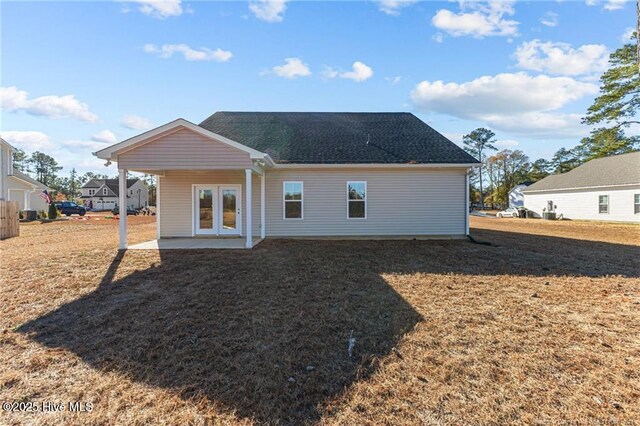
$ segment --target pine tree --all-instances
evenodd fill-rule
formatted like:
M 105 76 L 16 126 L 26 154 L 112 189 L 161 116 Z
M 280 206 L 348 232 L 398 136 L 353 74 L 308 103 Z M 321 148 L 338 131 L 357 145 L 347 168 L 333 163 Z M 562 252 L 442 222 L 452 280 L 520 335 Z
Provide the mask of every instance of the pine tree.
M 640 77 L 638 57 L 638 37 L 636 31 L 631 38 L 636 43 L 628 43 L 611 54 L 609 60 L 610 67 L 600 78 L 601 85 L 600 94 L 589 108 L 587 114 L 583 120 L 585 124 L 602 126 L 592 131 L 590 136 L 582 140 L 580 146 L 584 151 L 585 156 L 584 161 L 597 158 L 629 152 L 637 149 L 640 144 L 640 136 L 626 136 L 624 130 L 633 124 L 640 124 L 640 121 L 637 116 L 640 109 Z

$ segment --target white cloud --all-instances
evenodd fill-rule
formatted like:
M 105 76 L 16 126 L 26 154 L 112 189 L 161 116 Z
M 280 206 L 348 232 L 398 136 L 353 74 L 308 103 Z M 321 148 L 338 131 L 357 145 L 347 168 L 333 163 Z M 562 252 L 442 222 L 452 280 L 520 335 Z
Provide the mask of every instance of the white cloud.
M 379 0 L 375 2 L 379 5 L 379 10 L 384 13 L 389 15 L 396 16 L 400 15 L 400 10 L 413 4 L 417 2 L 417 0 Z
M 399 83 L 402 79 L 402 77 L 400 76 L 396 76 L 392 77 L 385 77 L 385 80 L 389 82 L 391 85 L 395 85 Z
M 625 4 L 628 0 L 608 0 L 603 7 L 606 10 L 612 11 L 614 10 L 618 10 L 624 8 Z
M 573 76 L 599 73 L 607 69 L 608 63 L 608 51 L 605 45 L 599 44 L 583 45 L 576 49 L 572 48 L 570 44 L 555 42 L 543 42 L 536 39 L 529 42 L 525 42 L 517 48 L 514 55 L 519 68 L 547 73 Z
M 147 44 L 142 48 L 146 53 L 155 54 L 162 58 L 170 58 L 177 53 L 182 54 L 187 61 L 210 61 L 214 60 L 218 62 L 225 62 L 231 59 L 233 55 L 231 51 L 227 51 L 217 48 L 215 51 L 204 47 L 198 49 L 194 49 L 185 44 L 166 44 L 160 47 L 153 44 Z
M 437 43 L 442 43 L 444 40 L 444 34 L 440 32 L 438 32 L 432 36 L 432 40 L 436 42 Z
M 135 115 L 125 115 L 122 119 L 120 124 L 124 127 L 133 130 L 146 130 L 150 129 L 153 125 L 149 119 Z
M 622 9 L 629 0 L 606 0 L 603 4 L 603 9 L 605 10 L 612 11 Z M 599 0 L 586 0 L 585 3 L 588 6 L 595 6 L 601 3 Z
M 17 148 L 25 150 L 29 152 L 46 150 L 52 148 L 53 145 L 46 134 L 38 131 L 0 131 L 0 136 L 8 142 Z
M 95 134 L 91 136 L 91 140 L 97 142 L 108 143 L 112 144 L 116 142 L 118 140 L 117 139 L 113 132 L 110 131 L 106 129 L 102 131 Z
M 82 150 L 96 151 L 104 148 L 108 146 L 106 143 L 97 141 L 75 140 L 68 140 L 62 142 L 62 146 L 63 146 L 73 151 Z
M 361 82 L 370 78 L 374 75 L 372 68 L 360 61 L 357 61 L 353 63 L 351 71 L 347 71 L 341 72 L 334 69 L 328 66 L 323 72 L 323 76 L 326 78 L 335 78 L 337 77 L 345 79 L 349 79 L 357 82 Z
M 620 41 L 624 44 L 632 43 L 631 42 L 631 38 L 636 30 L 636 28 L 632 27 L 628 27 L 623 34 L 620 39 Z
M 550 27 L 556 27 L 559 23 L 559 16 L 556 12 L 549 11 L 540 19 L 540 23 L 543 25 Z
M 97 121 L 98 117 L 90 111 L 88 105 L 77 100 L 74 95 L 57 96 L 51 95 L 29 99 L 28 93 L 12 86 L 10 87 L 0 87 L 0 107 L 5 110 L 11 112 L 16 112 L 23 111 L 31 115 L 52 118 L 73 118 L 84 121 L 93 122 Z
M 499 148 L 507 149 L 509 148 L 513 148 L 519 145 L 519 143 L 517 140 L 509 139 L 499 139 L 495 142 L 495 146 Z
M 453 36 L 471 36 L 477 38 L 482 38 L 488 36 L 514 36 L 518 34 L 518 26 L 519 22 L 511 19 L 507 19 L 506 16 L 512 16 L 515 12 L 513 5 L 514 1 L 510 0 L 491 0 L 486 2 L 474 1 L 459 1 L 460 11 L 455 13 L 447 9 L 441 9 L 436 12 L 432 19 L 432 24 L 440 30 L 444 31 Z
M 553 134 L 560 137 L 586 133 L 586 128 L 580 125 L 580 115 L 552 112 L 587 95 L 595 95 L 599 88 L 594 84 L 577 81 L 569 77 L 552 77 L 541 75 L 533 77 L 524 72 L 512 74 L 507 73 L 494 76 L 484 76 L 468 82 L 460 83 L 446 83 L 442 81 L 424 81 L 418 84 L 411 93 L 411 98 L 414 105 L 420 111 L 441 113 L 464 119 L 482 121 L 498 129 L 515 133 L 544 135 Z
M 249 10 L 259 19 L 270 23 L 281 22 L 283 19 L 284 12 L 286 11 L 287 6 L 286 4 L 288 0 L 258 0 L 249 2 Z
M 344 72 L 340 74 L 340 78 L 349 79 L 357 82 L 361 82 L 367 80 L 373 76 L 373 69 L 362 62 L 357 61 L 352 64 L 352 71 Z
M 304 64 L 300 58 L 285 58 L 285 64 L 283 65 L 273 67 L 272 71 L 277 76 L 290 79 L 298 77 L 310 76 L 311 72 L 307 64 Z
M 180 16 L 184 11 L 181 0 L 130 0 L 134 3 L 138 4 L 141 13 L 160 19 L 165 19 L 169 17 Z

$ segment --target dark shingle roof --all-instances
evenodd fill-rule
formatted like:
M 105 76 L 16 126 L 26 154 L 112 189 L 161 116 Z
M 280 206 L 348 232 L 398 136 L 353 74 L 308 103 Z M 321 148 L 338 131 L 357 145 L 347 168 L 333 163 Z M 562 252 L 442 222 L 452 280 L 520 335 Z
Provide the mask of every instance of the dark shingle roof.
M 202 122 L 199 126 L 242 144 L 270 155 L 276 163 L 303 163 L 349 164 L 356 163 L 395 163 L 399 164 L 416 163 L 477 163 L 474 158 L 411 113 L 344 113 L 304 112 L 217 112 Z
M 523 190 L 523 193 L 538 191 L 579 188 L 636 184 L 640 184 L 640 151 L 636 152 L 592 160 L 566 173 L 553 175 L 548 176 Z
M 119 193 L 119 179 L 105 179 L 104 183 L 114 194 L 118 195 Z M 140 179 L 127 179 L 127 188 L 129 188 L 136 183 Z

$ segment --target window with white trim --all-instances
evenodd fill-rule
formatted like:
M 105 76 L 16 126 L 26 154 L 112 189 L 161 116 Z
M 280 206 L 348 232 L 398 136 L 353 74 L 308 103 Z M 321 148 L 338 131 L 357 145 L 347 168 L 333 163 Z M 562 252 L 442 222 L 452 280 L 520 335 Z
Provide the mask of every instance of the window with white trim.
M 347 184 L 347 217 L 350 219 L 367 219 L 367 181 L 349 181 Z
M 102 193 L 103 195 L 107 195 L 108 193 L 108 192 L 107 188 L 103 188 Z
M 640 214 L 640 194 L 634 194 L 634 214 Z
M 299 181 L 285 181 L 283 184 L 283 215 L 284 219 L 303 219 L 303 182 Z
M 94 189 L 90 189 L 89 188 L 88 193 L 89 196 L 93 196 L 95 194 L 96 190 Z
M 609 212 L 609 199 L 608 195 L 600 195 L 599 198 L 599 213 L 602 214 L 608 214 Z

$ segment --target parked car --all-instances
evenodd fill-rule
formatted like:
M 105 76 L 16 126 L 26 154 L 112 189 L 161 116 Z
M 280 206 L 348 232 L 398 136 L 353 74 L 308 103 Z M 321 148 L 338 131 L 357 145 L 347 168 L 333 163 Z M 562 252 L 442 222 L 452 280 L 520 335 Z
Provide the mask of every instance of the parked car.
M 138 215 L 139 213 L 138 211 L 130 207 L 127 207 L 127 215 Z M 119 215 L 119 207 L 116 206 L 112 211 L 111 211 L 113 215 Z
M 78 205 L 74 202 L 64 201 L 60 201 L 54 203 L 59 211 L 66 216 L 70 216 L 74 214 L 79 214 L 77 215 L 84 216 L 88 210 L 83 206 Z
M 511 207 L 499 212 L 495 215 L 499 218 L 509 217 L 513 218 L 517 218 L 519 217 L 519 213 L 517 209 L 512 207 Z

